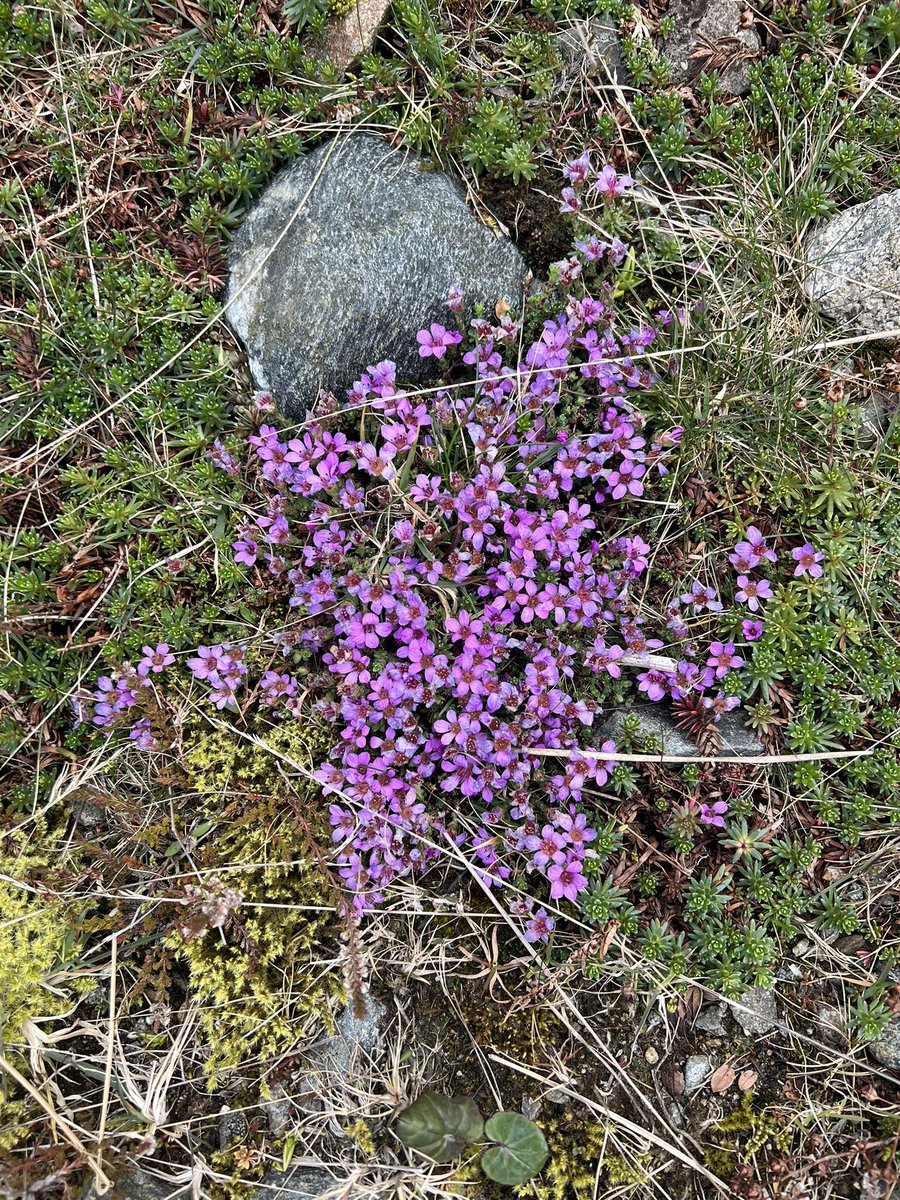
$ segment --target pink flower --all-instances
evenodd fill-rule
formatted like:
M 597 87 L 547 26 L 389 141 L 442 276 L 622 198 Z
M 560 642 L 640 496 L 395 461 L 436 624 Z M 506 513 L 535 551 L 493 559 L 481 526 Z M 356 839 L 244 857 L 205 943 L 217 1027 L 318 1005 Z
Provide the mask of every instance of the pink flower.
M 772 598 L 773 594 L 768 579 L 757 580 L 751 580 L 745 575 L 740 575 L 737 580 L 739 588 L 735 598 L 740 602 L 746 603 L 751 612 L 757 612 L 760 606 L 759 601 Z
M 606 164 L 599 171 L 594 183 L 595 190 L 609 200 L 613 199 L 624 194 L 630 188 L 634 185 L 634 181 L 629 175 L 619 175 L 611 164 Z
M 712 806 L 701 802 L 700 811 L 700 820 L 705 824 L 711 825 L 719 827 L 724 827 L 724 816 L 728 811 L 728 806 L 727 802 L 723 800 L 718 800 Z
M 744 619 L 742 622 L 742 632 L 744 639 L 748 642 L 753 642 L 757 640 L 762 636 L 764 626 L 761 620 Z
M 554 863 L 547 869 L 547 876 L 551 884 L 551 898 L 555 900 L 564 898 L 575 901 L 579 892 L 588 886 L 588 882 L 582 873 L 580 860 L 571 855 L 567 860 L 561 863 Z
M 811 543 L 807 543 L 801 547 L 792 549 L 792 557 L 797 564 L 793 573 L 796 578 L 807 574 L 812 578 L 820 578 L 823 574 L 823 568 L 820 564 L 824 561 L 824 553 L 815 550 Z
M 457 331 L 447 330 L 441 323 L 432 323 L 429 330 L 422 330 L 417 333 L 416 337 L 419 344 L 419 356 L 425 358 L 431 356 L 442 359 L 448 347 L 462 341 L 462 335 Z

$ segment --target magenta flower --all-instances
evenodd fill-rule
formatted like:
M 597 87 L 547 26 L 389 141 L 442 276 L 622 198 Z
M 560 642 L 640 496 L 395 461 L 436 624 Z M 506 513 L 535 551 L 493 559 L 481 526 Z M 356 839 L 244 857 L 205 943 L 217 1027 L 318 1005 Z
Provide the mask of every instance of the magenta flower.
M 572 187 L 567 187 L 562 190 L 561 196 L 562 202 L 559 208 L 560 213 L 569 214 L 577 213 L 581 207 L 581 202 Z
M 532 918 L 526 924 L 524 936 L 526 941 L 532 944 L 538 942 L 547 942 L 550 934 L 555 927 L 555 919 L 542 908 L 539 908 Z
M 234 558 L 236 562 L 244 564 L 248 566 L 253 566 L 257 561 L 260 551 L 259 544 L 253 539 L 249 537 L 245 537 L 232 542 L 232 547 L 235 552 Z
M 416 335 L 419 346 L 419 356 L 425 358 L 431 356 L 438 358 L 442 358 L 446 352 L 447 348 L 462 341 L 462 335 L 457 331 L 447 330 L 441 323 L 432 323 L 429 330 L 421 330 Z
M 754 620 L 748 619 L 744 619 L 741 626 L 744 639 L 748 642 L 753 642 L 762 637 L 764 626 L 762 621 L 758 619 Z
M 582 864 L 576 856 L 570 855 L 564 862 L 552 864 L 547 871 L 547 876 L 551 884 L 550 894 L 552 899 L 556 900 L 563 898 L 575 901 L 579 892 L 588 886 L 588 882 L 582 872 Z
M 591 169 L 590 153 L 586 151 L 582 155 L 566 164 L 563 168 L 563 176 L 575 185 L 581 184 L 585 182 Z
M 750 611 L 755 612 L 759 610 L 761 600 L 773 598 L 770 582 L 766 579 L 751 580 L 745 575 L 740 575 L 737 580 L 739 588 L 735 597 L 737 601 L 747 604 Z
M 719 800 L 710 805 L 701 802 L 700 809 L 700 820 L 705 824 L 711 825 L 719 827 L 724 827 L 725 822 L 724 817 L 728 810 L 728 806 L 727 802 L 723 800 Z
M 726 644 L 718 641 L 711 642 L 707 665 L 712 668 L 716 679 L 723 679 L 730 669 L 738 669 L 744 665 L 744 658 L 735 653 L 735 644 L 730 642 Z
M 167 666 L 175 663 L 175 656 L 169 652 L 169 644 L 161 643 L 156 646 L 155 650 L 149 646 L 143 646 L 143 658 L 138 662 L 137 670 L 139 675 L 144 679 L 150 673 L 159 674 Z
M 463 293 L 460 288 L 456 286 L 452 286 L 449 290 L 447 298 L 444 302 L 445 306 L 456 315 L 460 314 L 463 308 L 464 298 Z
M 823 574 L 823 568 L 820 564 L 824 561 L 824 553 L 815 550 L 811 543 L 807 543 L 801 547 L 792 549 L 792 557 L 797 565 L 793 573 L 795 577 L 807 575 L 812 578 L 820 578 Z
M 622 195 L 634 185 L 634 180 L 628 175 L 619 175 L 611 164 L 606 164 L 598 172 L 594 184 L 594 189 L 606 199 L 611 200 Z

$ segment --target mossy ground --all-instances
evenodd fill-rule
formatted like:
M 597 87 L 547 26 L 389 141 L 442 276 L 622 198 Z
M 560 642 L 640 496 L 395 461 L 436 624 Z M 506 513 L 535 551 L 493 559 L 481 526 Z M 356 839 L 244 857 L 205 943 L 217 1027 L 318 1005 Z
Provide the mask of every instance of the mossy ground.
M 801 238 L 816 219 L 900 183 L 896 8 L 809 0 L 761 9 L 764 49 L 745 100 L 727 101 L 711 76 L 677 89 L 645 34 L 659 16 L 654 5 L 398 0 L 374 50 L 343 77 L 308 52 L 310 34 L 263 0 L 160 4 L 145 0 L 87 0 L 50 7 L 0 4 L 0 123 L 11 166 L 0 186 L 3 582 L 0 743 L 5 763 L 0 896 L 0 999 L 4 1056 L 46 1102 L 6 1080 L 0 1147 L 15 1194 L 48 1178 L 60 1196 L 74 1179 L 137 1154 L 183 1165 L 213 1141 L 221 1096 L 250 1109 L 248 1138 L 215 1159 L 208 1185 L 257 1177 L 265 1165 L 307 1152 L 389 1177 L 397 1153 L 388 1118 L 425 1083 L 466 1088 L 514 1107 L 557 1086 L 569 1087 L 570 1106 L 541 1109 L 554 1160 L 533 1195 L 548 1200 L 645 1189 L 673 1145 L 685 1158 L 658 1182 L 668 1194 L 712 1194 L 709 1171 L 740 1195 L 788 1194 L 792 1179 L 825 1196 L 821 1163 L 845 1191 L 867 1174 L 888 1179 L 897 1135 L 897 1091 L 864 1048 L 896 1008 L 900 522 L 896 353 L 865 343 L 846 345 L 805 306 L 799 288 Z M 467 183 L 476 207 L 516 231 L 537 274 L 566 249 L 556 208 L 561 163 L 586 145 L 624 167 L 645 166 L 652 202 L 627 232 L 639 249 L 619 299 L 624 308 L 706 300 L 680 372 L 654 393 L 655 417 L 686 426 L 684 449 L 656 507 L 636 507 L 631 525 L 659 549 L 671 580 L 758 517 L 770 532 L 813 539 L 831 564 L 821 588 L 779 591 L 746 683 L 745 711 L 771 748 L 805 754 L 850 744 L 873 752 L 846 765 L 805 763 L 761 773 L 744 768 L 619 769 L 604 807 L 597 884 L 584 925 L 535 964 L 458 877 L 435 899 L 401 893 L 350 954 L 367 962 L 375 989 L 424 988 L 420 1008 L 457 1013 L 441 1058 L 427 1056 L 401 1020 L 387 1037 L 370 1092 L 342 1098 L 335 1120 L 296 1111 L 288 1134 L 270 1135 L 257 1105 L 269 1077 L 291 1081 L 309 1034 L 326 1029 L 346 983 L 347 931 L 337 917 L 323 812 L 307 774 L 329 731 L 252 728 L 229 734 L 186 696 L 170 752 L 147 760 L 73 725 L 73 704 L 105 663 L 133 660 L 148 637 L 182 648 L 254 636 L 270 600 L 231 560 L 228 546 L 246 496 L 205 458 L 214 437 L 236 443 L 250 429 L 249 386 L 238 349 L 218 319 L 228 237 L 277 166 L 307 146 L 355 126 L 396 133 Z M 636 90 L 621 94 L 560 73 L 554 38 L 563 21 L 599 11 L 619 25 Z M 692 983 L 727 996 L 775 976 L 787 1027 L 766 1043 L 697 1037 Z M 682 1101 L 666 1068 L 697 1048 L 758 1076 L 751 1091 Z M 186 890 L 215 880 L 244 894 L 233 924 L 185 939 Z M 699 837 L 687 802 L 727 793 L 734 820 L 765 839 Z M 814 1012 L 826 1000 L 845 1012 L 848 1036 L 836 1048 L 823 1041 Z M 583 941 L 615 920 L 621 930 L 602 956 L 576 958 Z M 859 413 L 877 400 L 884 422 L 875 444 L 860 434 Z M 709 202 L 702 222 L 681 201 L 700 192 Z M 682 1103 L 691 1141 L 672 1123 L 671 1102 Z

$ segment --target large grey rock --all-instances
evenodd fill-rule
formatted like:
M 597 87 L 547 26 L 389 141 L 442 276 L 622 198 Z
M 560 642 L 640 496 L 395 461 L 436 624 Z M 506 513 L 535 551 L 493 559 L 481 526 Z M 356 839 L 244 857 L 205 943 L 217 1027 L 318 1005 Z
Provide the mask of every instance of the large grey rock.
M 389 358 L 397 363 L 401 380 L 424 384 L 436 374 L 436 359 L 419 357 L 416 332 L 436 320 L 452 328 L 454 318 L 442 304 L 453 285 L 461 288 L 469 305 L 482 301 L 491 314 L 499 298 L 520 309 L 526 267 L 514 243 L 491 232 L 469 210 L 458 187 L 446 174 L 426 170 L 415 157 L 368 135 L 352 134 L 336 144 L 327 143 L 283 168 L 259 200 L 236 235 L 230 253 L 230 279 L 226 299 L 226 318 L 246 348 L 256 385 L 272 393 L 282 410 L 290 416 L 303 416 L 321 388 L 336 392 L 338 399 L 369 365 Z
M 803 283 L 806 293 L 825 314 L 849 330 L 869 334 L 892 331 L 891 340 L 900 340 L 900 193 L 899 189 L 849 208 L 812 232 L 806 243 L 807 273 Z
M 658 742 L 664 754 L 679 757 L 697 756 L 700 752 L 696 744 L 678 727 L 667 703 L 638 703 L 610 713 L 600 727 L 601 738 L 612 738 L 616 740 L 620 735 L 624 718 L 629 715 L 638 716 L 640 723 L 640 732 L 645 737 L 654 737 Z M 757 756 L 764 753 L 764 747 L 756 735 L 744 722 L 739 710 L 723 715 L 719 724 L 722 746 L 720 753 L 732 756 Z
M 355 1200 L 358 1194 L 345 1179 L 337 1178 L 324 1169 L 297 1167 L 284 1172 L 273 1168 L 267 1171 L 257 1186 L 252 1200 L 321 1200 Z
M 581 72 L 601 83 L 617 82 L 626 84 L 630 79 L 617 29 L 612 23 L 597 18 L 575 21 L 557 35 L 556 42 L 559 54 L 571 72 Z
M 190 1181 L 182 1184 L 174 1183 L 139 1167 L 117 1175 L 113 1182 L 112 1189 L 104 1193 L 104 1200 L 187 1200 L 191 1193 Z M 83 1200 L 100 1200 L 100 1195 L 92 1184 L 84 1194 Z
M 723 89 L 733 95 L 743 95 L 749 87 L 749 63 L 760 55 L 760 40 L 753 26 L 742 28 L 741 23 L 745 5 L 739 0 L 672 0 L 665 15 L 674 22 L 674 31 L 658 45 L 659 54 L 668 62 L 677 83 L 690 83 L 703 72 L 717 74 Z
M 893 1016 L 878 1039 L 871 1044 L 869 1049 L 874 1058 L 885 1067 L 896 1069 L 900 1067 L 900 1016 Z

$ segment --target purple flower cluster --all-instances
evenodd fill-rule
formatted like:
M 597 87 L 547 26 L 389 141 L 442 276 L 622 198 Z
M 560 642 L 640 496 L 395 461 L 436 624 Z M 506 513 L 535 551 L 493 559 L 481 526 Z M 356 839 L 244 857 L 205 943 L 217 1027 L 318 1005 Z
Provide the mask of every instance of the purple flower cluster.
M 614 769 L 615 745 L 594 732 L 599 696 L 629 666 L 638 665 L 637 689 L 653 701 L 699 695 L 715 721 L 739 703 L 720 688 L 745 663 L 733 642 L 709 640 L 710 621 L 725 607 L 717 591 L 703 578 L 684 582 L 666 607 L 665 629 L 647 626 L 640 601 L 653 550 L 640 536 L 605 536 L 610 503 L 640 498 L 682 440 L 678 427 L 651 438 L 633 396 L 656 382 L 640 359 L 667 327 L 685 316 L 664 311 L 636 326 L 619 329 L 607 285 L 590 295 L 584 276 L 622 263 L 629 247 L 589 237 L 554 273 L 564 299 L 531 343 L 521 347 L 522 327 L 508 315 L 473 319 L 459 357 L 452 353 L 464 335 L 436 322 L 416 335 L 420 356 L 446 360 L 445 383 L 424 401 L 403 389 L 390 360 L 371 365 L 348 391 L 349 420 L 328 403 L 290 439 L 264 423 L 248 438 L 265 507 L 233 542 L 235 561 L 266 576 L 294 619 L 270 641 L 292 665 L 303 655 L 312 663 L 304 678 L 275 664 L 248 679 L 246 645 L 200 645 L 186 666 L 217 708 L 244 712 L 256 704 L 280 719 L 306 719 L 310 709 L 335 728 L 334 750 L 314 773 L 326 794 L 339 872 L 359 913 L 382 902 L 392 881 L 423 873 L 455 846 L 486 888 L 533 880 L 550 901 L 575 901 L 587 885 L 593 830 L 586 806 Z M 130 737 L 147 750 L 157 745 L 150 721 L 139 708 L 139 694 L 175 661 L 167 643 L 145 646 L 137 668 L 98 682 L 93 721 L 108 730 L 133 707 Z M 730 558 L 740 575 L 738 598 L 755 611 L 768 583 L 748 574 L 774 554 L 753 526 Z M 578 205 L 585 190 L 608 204 L 633 184 L 608 165 L 595 174 L 585 154 L 565 169 Z M 555 921 L 526 897 L 528 941 L 546 942 Z M 585 428 L 558 411 L 576 394 Z M 463 312 L 463 292 L 454 287 L 445 304 L 456 318 Z M 210 457 L 231 474 L 233 457 L 218 444 Z M 270 411 L 270 397 L 260 394 L 255 410 Z M 676 643 L 675 659 L 657 654 Z M 716 807 L 701 819 L 719 823 Z

